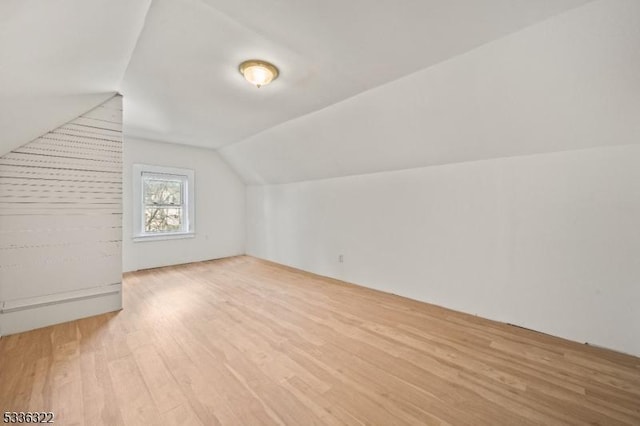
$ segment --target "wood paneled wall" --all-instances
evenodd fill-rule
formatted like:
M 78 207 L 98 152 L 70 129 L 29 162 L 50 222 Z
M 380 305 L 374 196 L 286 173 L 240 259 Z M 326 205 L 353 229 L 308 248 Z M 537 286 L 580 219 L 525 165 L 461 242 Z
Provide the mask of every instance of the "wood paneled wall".
M 9 334 L 121 308 L 122 182 L 122 97 L 117 95 L 91 111 L 0 158 L 0 334 Z

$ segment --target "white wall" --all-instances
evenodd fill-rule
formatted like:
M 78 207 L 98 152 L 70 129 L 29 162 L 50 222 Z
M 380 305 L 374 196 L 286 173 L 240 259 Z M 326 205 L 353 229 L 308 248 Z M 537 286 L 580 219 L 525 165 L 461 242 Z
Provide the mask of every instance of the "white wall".
M 480 161 L 290 184 L 248 187 L 248 254 L 328 276 L 501 321 L 508 322 L 563 337 L 640 355 L 640 166 L 640 145 L 628 145 Z M 344 263 L 338 263 L 338 254 L 344 254 Z
M 640 2 L 633 0 L 597 0 L 441 63 L 284 124 L 222 149 L 221 154 L 250 184 L 264 184 L 248 188 L 248 254 L 344 280 L 579 341 L 596 344 L 640 355 L 640 169 L 640 96 Z M 344 254 L 345 263 L 337 263 L 338 254 Z
M 121 309 L 122 206 L 122 97 L 112 95 L 111 99 L 79 117 L 0 157 L 0 334 L 9 334 L 115 310 Z
M 245 234 L 245 185 L 215 151 L 205 149 L 125 137 L 124 149 L 123 228 L 123 268 L 125 272 L 141 269 L 200 261 L 237 255 L 244 253 Z M 132 194 L 132 168 L 134 163 L 195 169 L 195 237 L 186 239 L 158 241 L 133 242 L 132 217 L 133 213 Z

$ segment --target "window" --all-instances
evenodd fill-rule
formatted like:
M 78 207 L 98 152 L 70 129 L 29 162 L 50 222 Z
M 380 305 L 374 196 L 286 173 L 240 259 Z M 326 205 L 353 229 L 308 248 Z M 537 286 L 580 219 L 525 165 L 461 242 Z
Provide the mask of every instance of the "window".
M 133 184 L 134 216 L 135 223 L 134 230 L 134 241 L 192 237 L 194 228 L 194 190 L 193 183 L 195 173 L 191 170 L 166 167 L 135 164 Z

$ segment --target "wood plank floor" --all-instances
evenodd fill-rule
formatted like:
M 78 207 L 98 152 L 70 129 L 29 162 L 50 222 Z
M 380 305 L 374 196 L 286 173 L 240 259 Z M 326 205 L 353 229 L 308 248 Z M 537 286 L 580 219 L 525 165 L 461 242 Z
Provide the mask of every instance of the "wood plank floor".
M 126 274 L 124 282 L 125 310 L 108 314 L 0 338 L 0 409 L 15 411 L 55 411 L 57 424 L 116 425 L 310 425 L 314 424 L 435 425 L 640 425 L 640 359 L 583 345 L 324 278 L 244 256 Z

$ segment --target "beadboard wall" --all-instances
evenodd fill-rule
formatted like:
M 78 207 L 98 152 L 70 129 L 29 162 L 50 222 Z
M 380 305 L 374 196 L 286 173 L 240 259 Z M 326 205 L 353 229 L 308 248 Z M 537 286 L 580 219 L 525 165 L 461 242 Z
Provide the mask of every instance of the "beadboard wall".
M 122 254 L 122 97 L 117 95 L 101 105 L 72 121 L 5 155 L 0 158 L 0 336 L 120 309 L 122 305 L 121 288 Z

